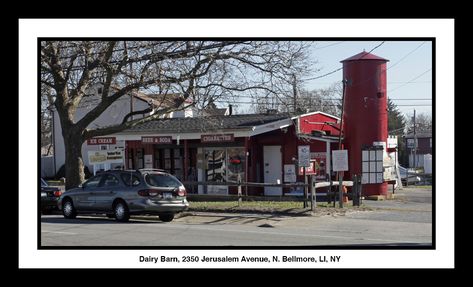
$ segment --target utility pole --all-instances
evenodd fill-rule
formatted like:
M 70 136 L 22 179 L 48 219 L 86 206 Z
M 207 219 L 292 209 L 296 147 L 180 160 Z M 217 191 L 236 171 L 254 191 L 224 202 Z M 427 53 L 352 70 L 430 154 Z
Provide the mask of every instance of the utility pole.
M 414 116 L 413 118 L 414 126 L 413 130 L 414 134 L 414 157 L 413 161 L 414 165 L 414 168 L 416 168 L 416 160 L 417 144 L 416 127 L 416 111 L 414 108 Z
M 293 76 L 293 112 L 296 113 L 297 111 L 297 89 L 296 80 L 296 76 L 295 74 L 291 75 Z
M 341 150 L 341 140 L 343 129 L 343 122 L 344 102 L 346 89 L 347 79 L 343 79 L 343 83 L 342 102 L 341 115 L 340 130 L 338 146 L 338 149 Z M 339 186 L 339 207 L 343 209 L 343 184 L 342 186 L 344 172 L 339 170 L 338 174 Z
M 130 112 L 131 114 L 134 110 L 134 105 L 133 100 L 134 102 L 134 98 L 131 92 L 130 94 Z M 128 42 L 124 41 L 124 46 L 125 56 L 128 60 L 128 50 L 127 43 Z M 130 71 L 130 75 L 134 74 L 133 73 L 132 63 L 130 60 L 129 67 Z M 129 79 L 127 78 L 125 78 L 127 86 L 129 83 Z M 131 121 L 133 121 L 133 114 L 130 118 Z

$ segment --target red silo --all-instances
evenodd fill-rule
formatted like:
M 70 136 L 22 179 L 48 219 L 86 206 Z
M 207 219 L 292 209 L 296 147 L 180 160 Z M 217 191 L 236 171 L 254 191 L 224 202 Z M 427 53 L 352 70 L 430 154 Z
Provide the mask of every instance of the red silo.
M 362 52 L 342 61 L 343 65 L 343 79 L 346 80 L 345 89 L 343 121 L 344 146 L 348 151 L 348 158 L 349 168 L 347 180 L 351 180 L 352 175 L 362 175 L 362 148 L 374 145 L 374 142 L 382 142 L 386 143 L 388 136 L 388 125 L 386 83 L 386 63 L 388 60 L 366 52 Z M 375 184 L 363 184 L 363 195 L 387 195 L 387 183 L 377 183 Z

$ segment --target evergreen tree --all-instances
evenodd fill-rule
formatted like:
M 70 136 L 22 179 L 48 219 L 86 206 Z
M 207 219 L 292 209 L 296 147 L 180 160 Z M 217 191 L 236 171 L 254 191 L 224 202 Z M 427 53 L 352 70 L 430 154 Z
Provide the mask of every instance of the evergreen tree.
M 398 160 L 400 164 L 405 166 L 407 165 L 408 157 L 406 150 L 406 146 L 402 136 L 404 133 L 406 122 L 405 118 L 402 114 L 398 109 L 395 103 L 388 98 L 388 135 L 398 135 L 398 156 L 399 156 Z

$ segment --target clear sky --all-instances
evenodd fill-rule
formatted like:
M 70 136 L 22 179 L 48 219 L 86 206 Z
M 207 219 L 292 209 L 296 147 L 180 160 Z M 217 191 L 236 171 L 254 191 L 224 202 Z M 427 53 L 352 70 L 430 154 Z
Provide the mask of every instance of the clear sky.
M 432 114 L 432 43 L 429 41 L 424 42 L 420 41 L 386 41 L 371 53 L 389 60 L 387 67 L 387 95 L 397 104 L 400 111 L 407 115 L 412 115 L 414 109 L 419 113 Z M 311 58 L 317 62 L 316 67 L 321 70 L 307 78 L 320 76 L 342 67 L 340 61 L 359 53 L 364 50 L 368 52 L 383 42 L 381 41 L 317 41 L 312 49 Z M 327 87 L 336 82 L 342 80 L 342 70 L 321 78 L 307 81 L 305 85 L 305 89 L 318 89 Z M 425 100 L 414 100 L 416 99 L 427 99 Z

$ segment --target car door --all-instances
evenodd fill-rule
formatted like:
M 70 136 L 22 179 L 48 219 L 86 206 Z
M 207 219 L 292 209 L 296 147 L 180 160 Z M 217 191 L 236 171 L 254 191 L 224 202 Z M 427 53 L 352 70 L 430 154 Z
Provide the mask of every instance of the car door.
M 97 192 L 100 183 L 103 177 L 102 175 L 98 175 L 91 178 L 85 182 L 82 186 L 82 190 L 77 193 L 74 200 L 74 205 L 78 211 L 92 211 L 95 203 L 95 193 Z
M 118 177 L 113 174 L 103 174 L 103 178 L 98 187 L 95 191 L 94 196 L 95 202 L 93 208 L 93 210 L 106 212 L 112 210 L 112 204 L 118 190 L 121 186 Z

